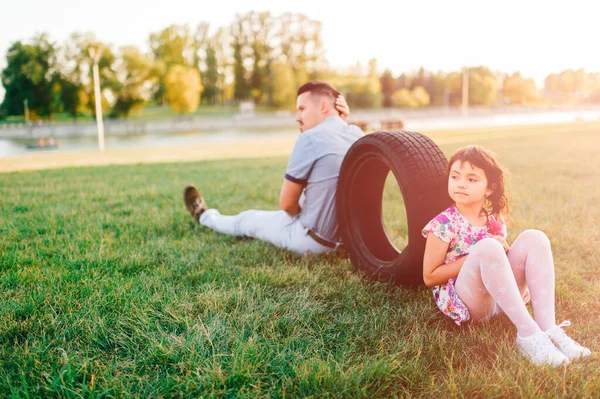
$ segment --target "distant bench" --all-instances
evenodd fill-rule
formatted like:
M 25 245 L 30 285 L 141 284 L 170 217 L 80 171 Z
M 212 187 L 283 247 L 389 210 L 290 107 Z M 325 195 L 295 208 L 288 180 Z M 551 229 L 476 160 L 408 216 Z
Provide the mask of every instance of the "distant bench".
M 349 124 L 358 126 L 363 132 L 367 131 L 368 127 L 368 122 L 360 120 L 361 121 L 354 121 L 348 122 Z
M 404 124 L 402 119 L 392 119 L 390 120 L 383 120 L 379 123 L 381 123 L 381 130 L 401 130 L 404 128 Z
M 385 131 L 390 130 L 401 130 L 405 127 L 402 119 L 390 119 L 388 120 L 381 120 L 379 123 L 379 130 Z M 352 121 L 348 123 L 358 126 L 361 130 L 365 131 L 365 132 L 369 130 L 369 122 L 362 120 L 358 120 L 356 121 Z

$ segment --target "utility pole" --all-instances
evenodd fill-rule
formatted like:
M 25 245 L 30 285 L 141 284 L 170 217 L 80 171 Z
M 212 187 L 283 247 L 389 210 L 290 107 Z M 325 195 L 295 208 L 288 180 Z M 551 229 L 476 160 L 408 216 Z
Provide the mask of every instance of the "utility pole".
M 91 46 L 88 50 L 93 63 L 93 73 L 94 85 L 95 99 L 96 117 L 98 133 L 98 142 L 100 151 L 103 152 L 104 150 L 104 132 L 102 114 L 101 92 L 100 90 L 99 71 L 98 64 L 101 54 L 101 46 Z
M 468 116 L 468 111 L 469 103 L 468 105 L 469 97 L 468 99 L 469 87 L 469 75 L 468 68 L 464 67 L 466 68 L 463 68 L 462 81 L 462 112 L 463 116 Z
M 29 112 L 28 103 L 28 99 L 26 99 L 22 102 L 24 102 L 24 112 L 25 122 L 27 126 L 29 123 Z
M 444 97 L 443 95 L 444 103 L 444 109 L 447 110 L 448 110 L 449 106 L 449 93 L 450 95 L 449 89 L 445 84 L 444 86 Z

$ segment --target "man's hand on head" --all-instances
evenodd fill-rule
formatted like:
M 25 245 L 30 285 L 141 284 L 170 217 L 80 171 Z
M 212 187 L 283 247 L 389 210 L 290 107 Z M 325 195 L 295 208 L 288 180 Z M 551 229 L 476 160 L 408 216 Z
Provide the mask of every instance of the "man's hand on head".
M 350 113 L 349 107 L 345 99 L 342 95 L 340 95 L 336 98 L 335 102 L 335 106 L 340 115 L 340 117 L 344 120 L 346 120 Z

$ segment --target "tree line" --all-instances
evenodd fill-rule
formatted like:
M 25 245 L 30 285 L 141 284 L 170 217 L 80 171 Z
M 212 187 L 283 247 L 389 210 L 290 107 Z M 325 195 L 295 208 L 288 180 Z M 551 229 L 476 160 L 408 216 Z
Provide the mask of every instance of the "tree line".
M 276 17 L 268 12 L 252 12 L 236 15 L 230 26 L 220 27 L 212 32 L 208 23 L 202 22 L 193 28 L 186 25 L 173 25 L 148 35 L 148 52 L 131 45 L 117 48 L 97 40 L 93 34 L 73 33 L 65 43 L 55 43 L 45 34 L 13 43 L 6 53 L 6 66 L 0 76 L 6 94 L 0 108 L 0 118 L 13 115 L 23 115 L 25 103 L 29 110 L 31 119 L 51 119 L 55 113 L 65 112 L 76 118 L 81 114 L 95 112 L 92 72 L 92 50 L 98 53 L 97 61 L 102 89 L 102 109 L 109 117 L 122 118 L 140 110 L 146 103 L 153 102 L 168 106 L 178 113 L 194 112 L 200 104 L 211 105 L 228 104 L 247 101 L 276 109 L 294 108 L 296 87 L 310 79 L 329 80 L 344 93 L 350 106 L 354 108 L 456 106 L 461 104 L 464 78 L 468 81 L 469 105 L 488 106 L 501 103 L 531 104 L 543 101 L 578 102 L 600 102 L 600 73 L 586 73 L 583 69 L 564 71 L 546 76 L 543 90 L 538 89 L 533 79 L 522 76 L 518 73 L 504 74 L 483 66 L 448 72 L 419 70 L 394 76 L 389 69 L 379 74 L 376 59 L 341 72 L 331 69 L 327 62 L 321 38 L 322 23 L 297 13 L 285 13 Z

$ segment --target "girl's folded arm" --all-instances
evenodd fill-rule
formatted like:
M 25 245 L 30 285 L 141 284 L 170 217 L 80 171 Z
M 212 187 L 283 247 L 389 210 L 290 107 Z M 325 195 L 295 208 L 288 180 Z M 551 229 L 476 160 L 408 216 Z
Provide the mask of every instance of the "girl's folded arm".
M 429 233 L 427 238 L 423 263 L 423 279 L 426 286 L 431 287 L 445 283 L 451 278 L 456 278 L 466 258 L 466 256 L 444 265 L 444 259 L 448 249 L 449 243 L 443 241 L 433 234 Z

